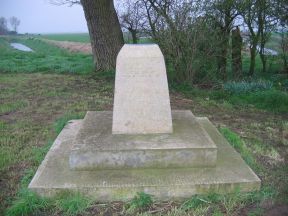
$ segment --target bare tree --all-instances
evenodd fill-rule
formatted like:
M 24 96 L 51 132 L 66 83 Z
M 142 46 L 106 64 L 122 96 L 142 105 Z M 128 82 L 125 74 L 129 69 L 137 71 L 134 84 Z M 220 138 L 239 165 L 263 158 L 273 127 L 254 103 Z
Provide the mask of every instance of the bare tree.
M 169 79 L 181 83 L 191 83 L 206 79 L 210 80 L 212 79 L 206 77 L 211 75 L 209 71 L 215 70 L 215 40 L 210 40 L 215 37 L 214 31 L 211 31 L 211 23 L 207 24 L 209 22 L 203 11 L 203 1 L 197 0 L 143 0 L 145 8 L 147 12 L 147 19 L 151 29 L 151 34 L 153 38 L 160 46 L 163 52 L 170 71 L 169 74 Z
M 275 4 L 274 6 L 275 1 L 267 0 L 246 0 L 243 4 L 241 10 L 241 14 L 247 27 L 249 31 L 250 53 L 250 61 L 249 74 L 251 77 L 254 73 L 256 60 L 257 50 L 257 46 L 260 45 L 258 49 L 262 63 L 263 72 L 267 71 L 266 70 L 266 64 L 267 60 L 265 54 L 265 43 L 269 40 L 272 31 L 277 23 L 277 19 L 276 19 L 274 14 Z
M 255 63 L 257 52 L 257 46 L 259 42 L 260 38 L 260 34 L 259 27 L 257 24 L 258 22 L 258 8 L 257 4 L 259 0 L 245 0 L 243 4 L 241 10 L 241 16 L 242 16 L 247 27 L 249 32 L 249 36 L 250 60 L 249 74 L 251 77 L 254 73 L 255 67 Z
M 0 17 L 0 35 L 2 35 L 7 34 L 8 30 L 7 26 L 7 22 L 6 18 L 2 17 Z
M 214 26 L 219 30 L 219 34 L 217 38 L 218 42 L 217 50 L 218 52 L 218 69 L 219 77 L 223 80 L 227 80 L 227 73 L 226 69 L 227 65 L 227 55 L 229 47 L 229 40 L 231 31 L 234 25 L 234 21 L 239 14 L 238 8 L 240 3 L 236 0 L 219 0 L 215 1 L 211 1 L 210 5 L 208 1 L 205 11 L 206 11 L 206 16 L 210 18 L 214 22 Z
M 118 13 L 120 13 L 119 17 L 121 26 L 126 29 L 131 33 L 133 42 L 135 45 L 138 41 L 138 35 L 143 28 L 146 22 L 144 8 L 142 2 L 138 0 L 126 0 L 123 4 L 122 2 L 123 11 Z
M 259 0 L 258 25 L 258 29 L 260 32 L 260 48 L 259 52 L 262 64 L 262 72 L 265 73 L 266 71 L 267 60 L 267 56 L 265 50 L 265 46 L 271 37 L 272 32 L 275 30 L 277 22 L 277 17 L 275 17 L 275 12 L 274 2 L 269 0 Z
M 9 21 L 12 28 L 14 32 L 17 32 L 18 27 L 20 24 L 20 20 L 17 18 L 13 16 L 13 17 L 10 18 Z
M 113 0 L 50 0 L 50 2 L 54 4 L 59 5 L 67 4 L 71 6 L 75 4 L 82 5 L 87 23 L 88 28 L 91 42 L 94 61 L 95 67 L 97 71 L 102 70 L 110 70 L 115 68 L 117 55 L 124 43 L 123 35 L 120 26 Z

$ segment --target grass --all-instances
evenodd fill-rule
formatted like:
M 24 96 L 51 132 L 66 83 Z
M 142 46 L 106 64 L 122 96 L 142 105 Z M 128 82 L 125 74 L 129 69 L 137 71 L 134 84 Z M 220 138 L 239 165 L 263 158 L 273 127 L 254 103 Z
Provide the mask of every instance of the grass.
M 91 55 L 88 55 L 77 53 L 72 54 L 64 50 L 50 45 L 40 40 L 36 39 L 29 39 L 22 37 L 7 38 L 1 37 L 0 40 L 0 72 L 8 72 L 21 73 L 26 72 L 32 73 L 36 72 L 55 73 L 85 74 L 91 73 L 94 69 L 92 57 Z M 8 44 L 11 42 L 16 42 L 24 44 L 34 50 L 34 52 L 25 52 L 14 49 Z
M 92 201 L 88 198 L 78 193 L 73 193 L 65 192 L 57 196 L 54 201 L 55 203 L 55 207 L 61 211 L 63 215 L 77 215 L 85 212 L 85 210 L 89 207 L 90 207 Z
M 138 192 L 134 197 L 127 205 L 127 212 L 130 213 L 134 213 L 136 211 L 143 211 L 152 205 L 153 202 L 152 199 L 151 195 L 147 194 L 143 192 Z
M 2 114 L 13 112 L 22 108 L 26 106 L 27 106 L 27 102 L 22 100 L 23 101 L 18 101 L 14 102 L 6 103 L 0 105 L 0 115 L 4 115 Z
M 249 166 L 253 168 L 257 168 L 257 165 L 253 156 L 247 147 L 244 141 L 235 133 L 230 130 L 230 129 L 223 127 L 224 128 L 220 128 L 220 131 L 223 135 L 234 148 L 240 153 L 242 157 Z
M 82 113 L 78 113 L 72 114 L 74 113 L 68 113 L 61 117 L 62 118 L 57 119 L 54 125 L 55 132 L 58 134 L 60 133 L 65 126 L 69 120 L 74 119 L 83 119 L 85 115 L 85 114 L 83 111 Z
M 243 92 L 237 89 L 237 92 L 238 93 L 231 93 L 231 91 L 236 91 L 236 90 L 232 90 L 226 91 L 222 89 L 202 90 L 204 89 L 194 88 L 188 85 L 174 85 L 170 87 L 175 91 L 183 93 L 186 97 L 200 100 L 204 103 L 203 99 L 210 103 L 218 104 L 226 106 L 232 108 L 241 108 L 254 107 L 260 110 L 263 110 L 275 113 L 283 113 L 283 114 L 287 113 L 288 107 L 288 92 L 275 89 L 275 88 L 254 91 L 254 90 L 249 91 L 243 90 Z
M 28 169 L 23 177 L 22 177 L 20 190 L 17 195 L 15 200 L 11 204 L 11 206 L 7 209 L 6 214 L 8 216 L 16 216 L 20 215 L 22 216 L 37 215 L 44 211 L 44 212 L 48 212 L 53 209 L 57 209 L 63 215 L 77 215 L 83 213 L 90 205 L 92 201 L 88 198 L 78 193 L 64 192 L 58 195 L 53 199 L 41 197 L 37 195 L 33 192 L 27 189 L 28 185 L 35 173 L 35 169 Z M 46 145 L 39 147 L 34 147 L 32 153 L 35 166 L 34 168 L 40 165 L 51 146 L 53 142 L 49 141 Z M 57 135 L 64 127 L 70 119 L 81 118 L 84 117 L 80 114 L 75 115 L 71 114 L 67 114 L 55 121 L 54 129 Z
M 18 60 L 25 57 L 9 47 L 7 39 L 0 38 L 0 46 L 1 54 L 0 66 L 3 58 L 10 65 L 6 71 L 0 70 L 0 114 L 0 214 L 15 215 L 122 215 L 136 215 L 233 215 L 241 214 L 243 210 L 251 215 L 260 215 L 270 207 L 265 206 L 265 200 L 274 203 L 273 207 L 277 208 L 277 203 L 283 204 L 288 203 L 287 196 L 288 191 L 287 162 L 282 158 L 287 158 L 287 136 L 288 132 L 287 105 L 287 93 L 274 87 L 271 90 L 238 94 L 232 94 L 221 89 L 209 90 L 197 89 L 187 85 L 173 86 L 170 96 L 173 109 L 191 109 L 196 116 L 207 116 L 216 125 L 220 125 L 220 131 L 243 158 L 256 172 L 262 181 L 262 187 L 259 192 L 241 193 L 235 189 L 235 193 L 223 195 L 211 194 L 194 196 L 182 202 L 175 201 L 163 202 L 156 202 L 149 194 L 139 193 L 130 202 L 98 203 L 91 199 L 77 194 L 64 193 L 52 199 L 41 198 L 26 189 L 41 162 L 58 134 L 70 119 L 82 118 L 87 110 L 112 110 L 113 86 L 114 71 L 103 73 L 93 77 L 85 72 L 73 73 L 60 72 L 52 68 L 52 72 L 37 69 L 27 60 L 23 70 L 15 71 L 15 56 L 19 56 Z M 48 49 L 47 44 L 38 44 L 37 40 L 30 40 L 26 43 L 43 50 Z M 52 47 L 51 53 L 57 57 L 61 58 L 61 51 Z M 45 53 L 42 60 L 49 59 L 49 54 Z M 31 56 L 26 59 L 35 58 Z
M 71 193 L 65 192 L 56 196 L 56 197 L 52 198 L 54 199 L 41 197 L 32 192 L 26 188 L 24 188 L 19 191 L 18 196 L 13 202 L 10 208 L 7 209 L 6 214 L 8 216 L 26 216 L 43 214 L 44 211 L 46 215 L 55 211 L 62 215 L 78 215 L 85 212 L 86 209 L 90 207 L 92 200 L 77 193 Z
M 272 91 L 255 92 L 247 94 L 235 95 L 233 95 L 227 100 L 231 103 L 238 106 L 249 105 L 254 105 L 256 108 L 271 111 L 277 113 L 287 113 L 288 107 L 288 93 L 277 90 L 270 90 Z
M 37 36 L 37 37 L 51 40 L 62 41 L 83 42 L 81 43 L 90 43 L 90 37 L 88 33 L 68 33 L 64 34 L 63 33 L 59 34 L 44 34 L 40 36 Z M 125 43 L 132 43 L 132 39 L 130 34 L 126 33 L 125 32 L 124 37 Z M 138 43 L 152 43 L 151 39 L 147 38 L 139 38 Z
M 90 43 L 90 38 L 88 33 L 69 33 L 65 34 L 61 33 L 63 34 L 44 34 L 39 37 L 51 40 L 64 41 L 82 42 L 86 43 Z

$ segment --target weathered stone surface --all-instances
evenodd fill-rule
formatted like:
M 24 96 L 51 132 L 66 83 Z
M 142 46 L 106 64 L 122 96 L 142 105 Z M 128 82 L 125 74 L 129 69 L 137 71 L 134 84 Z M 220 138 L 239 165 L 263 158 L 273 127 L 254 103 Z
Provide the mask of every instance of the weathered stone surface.
M 124 200 L 132 198 L 136 192 L 143 191 L 154 196 L 154 198 L 162 200 L 169 199 L 187 198 L 194 194 L 200 194 L 210 192 L 227 193 L 232 192 L 239 187 L 240 191 L 248 191 L 260 189 L 260 180 L 246 164 L 239 155 L 227 142 L 207 118 L 196 118 L 199 122 L 208 133 L 218 148 L 218 156 L 217 163 L 215 168 L 189 168 L 155 169 L 139 169 L 117 170 L 81 171 L 72 171 L 69 167 L 69 156 L 73 141 L 82 124 L 83 120 L 75 120 L 70 122 L 62 131 L 59 135 L 37 171 L 29 186 L 30 189 L 43 196 L 51 196 L 59 192 L 68 190 L 73 191 L 77 191 L 85 195 L 94 197 L 99 201 Z
M 131 45 L 125 44 L 117 56 L 116 70 L 115 87 L 112 130 L 113 134 L 141 134 L 164 133 L 173 133 L 172 123 L 170 103 L 167 80 L 166 69 L 164 59 L 160 49 L 157 44 L 143 45 Z
M 112 120 L 111 112 L 87 112 L 82 124 L 82 126 L 76 137 L 70 156 L 70 168 L 78 170 L 117 169 L 122 168 L 161 168 L 184 167 L 212 167 L 216 165 L 217 155 L 217 148 L 215 144 L 204 129 L 200 125 L 190 110 L 184 110 L 180 111 L 173 111 L 173 122 L 174 132 L 171 134 L 147 134 L 143 135 L 111 134 L 111 128 Z

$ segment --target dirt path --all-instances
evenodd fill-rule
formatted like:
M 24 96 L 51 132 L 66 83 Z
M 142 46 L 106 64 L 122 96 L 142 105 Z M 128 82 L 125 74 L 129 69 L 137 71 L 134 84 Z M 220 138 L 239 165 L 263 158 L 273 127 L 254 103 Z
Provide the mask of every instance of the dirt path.
M 58 41 L 54 40 L 42 39 L 44 41 L 48 43 L 56 46 L 61 48 L 69 50 L 71 52 L 80 52 L 86 54 L 92 54 L 92 50 L 91 45 L 90 43 L 74 42 L 70 41 Z

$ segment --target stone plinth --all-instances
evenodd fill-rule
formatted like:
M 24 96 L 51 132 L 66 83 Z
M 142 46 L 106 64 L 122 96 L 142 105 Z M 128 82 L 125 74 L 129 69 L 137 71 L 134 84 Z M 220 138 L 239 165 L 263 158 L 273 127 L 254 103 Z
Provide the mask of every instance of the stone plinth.
M 170 103 L 164 58 L 157 44 L 145 45 L 129 45 L 125 44 L 117 56 L 115 86 L 112 134 L 143 134 L 166 133 L 173 133 L 172 124 Z
M 157 45 L 125 45 L 121 50 L 117 59 L 114 104 L 113 115 L 111 111 L 95 112 L 87 112 L 84 120 L 75 120 L 70 122 L 59 135 L 37 171 L 28 188 L 44 196 L 51 196 L 62 191 L 77 191 L 86 195 L 94 197 L 99 201 L 127 200 L 133 197 L 138 192 L 143 191 L 160 200 L 192 197 L 191 195 L 211 192 L 224 193 L 234 192 L 237 187 L 241 191 L 257 190 L 260 186 L 260 180 L 210 122 L 207 118 L 197 118 L 189 111 L 175 111 L 171 113 L 168 89 L 165 65 L 162 53 Z
M 259 189 L 261 184 L 260 180 L 243 160 L 239 154 L 235 151 L 211 123 L 207 118 L 196 118 L 199 123 L 206 131 L 217 146 L 218 150 L 218 157 L 216 167 L 212 168 L 181 168 L 159 169 L 133 169 L 109 170 L 87 171 L 74 171 L 69 168 L 69 157 L 72 146 L 78 132 L 82 125 L 83 120 L 76 120 L 72 121 L 64 128 L 55 141 L 36 173 L 29 186 L 30 189 L 43 196 L 52 196 L 59 192 L 66 191 L 76 191 L 81 193 L 86 196 L 95 197 L 99 202 L 103 201 L 120 200 L 126 201 L 135 196 L 136 192 L 143 191 L 153 196 L 153 198 L 160 200 L 189 198 L 194 194 L 201 194 L 210 192 L 225 193 L 234 192 L 237 187 L 241 191 L 250 191 Z M 110 115 L 109 119 L 112 119 L 112 112 L 108 113 L 104 111 L 103 115 Z M 101 111 L 97 114 L 101 115 Z
M 143 135 L 111 134 L 111 128 L 112 120 L 111 112 L 87 112 L 80 129 L 77 135 L 71 152 L 69 161 L 71 169 L 82 170 L 86 170 L 132 168 L 164 168 L 187 167 L 215 167 L 217 158 L 217 148 L 215 144 L 209 136 L 207 132 L 203 129 L 189 109 L 184 111 L 173 111 L 173 122 L 174 132 L 171 134 L 147 134 Z

